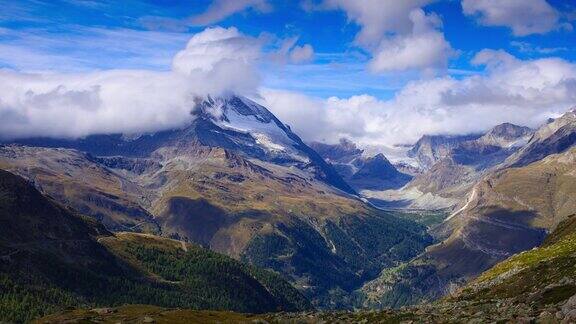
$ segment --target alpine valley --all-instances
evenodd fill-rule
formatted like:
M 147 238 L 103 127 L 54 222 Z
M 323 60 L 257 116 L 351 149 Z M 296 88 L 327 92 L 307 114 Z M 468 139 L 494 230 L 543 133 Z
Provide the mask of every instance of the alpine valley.
M 422 320 L 431 322 L 533 318 L 569 319 L 574 315 L 576 287 L 573 244 L 576 203 L 576 111 L 570 111 L 536 129 L 504 123 L 484 133 L 458 136 L 427 135 L 405 150 L 405 158 L 393 162 L 381 153 L 371 155 L 346 138 L 336 144 L 306 143 L 266 108 L 242 96 L 196 97 L 187 126 L 154 133 L 93 135 L 81 138 L 29 138 L 4 142 L 0 147 L 0 288 L 0 319 L 23 323 L 46 315 L 38 322 L 199 321 L 340 322 Z M 542 280 L 530 279 L 537 272 Z
M 301 293 L 316 307 L 327 309 L 351 308 L 354 292 L 385 269 L 397 266 L 415 257 L 433 242 L 425 227 L 412 221 L 396 217 L 394 213 L 380 210 L 363 201 L 332 167 L 265 108 L 243 97 L 198 98 L 191 122 L 186 127 L 153 134 L 125 135 L 98 135 L 75 140 L 37 138 L 4 144 L 0 149 L 0 168 L 24 178 L 55 204 L 65 206 L 102 224 L 114 239 L 97 239 L 99 244 L 133 242 L 146 245 L 147 240 L 169 245 L 178 240 L 185 246 L 192 243 L 258 268 L 271 270 L 287 279 L 299 292 L 287 292 L 299 298 Z M 122 261 L 138 260 L 138 269 L 143 267 L 163 284 L 183 279 L 188 271 L 184 266 L 199 267 L 203 265 L 184 259 L 187 254 L 177 249 L 169 255 L 150 255 L 144 250 L 142 257 L 151 258 L 151 270 L 128 248 L 120 253 Z M 296 310 L 310 308 L 308 302 L 264 305 L 252 297 L 245 297 L 255 304 L 252 308 L 206 302 L 207 308 L 238 310 L 254 312 L 278 309 Z M 8 244 L 5 251 L 6 273 L 10 278 L 22 244 L 33 246 L 43 239 L 33 237 Z M 117 299 L 86 297 L 80 291 L 77 298 L 85 303 L 103 306 L 124 303 L 132 292 L 120 289 Z M 171 291 L 172 297 L 167 297 L 159 306 L 200 307 Z M 41 231 L 42 225 L 16 219 L 7 211 L 3 217 L 28 229 L 22 231 Z M 237 276 L 237 270 L 224 268 L 212 274 L 215 281 L 220 276 Z M 3 303 L 26 298 L 17 292 L 6 297 Z M 70 298 L 52 308 L 69 306 L 74 300 Z M 53 234 L 54 243 L 69 239 Z M 171 258 L 184 265 L 163 264 Z M 149 303 L 154 298 L 144 297 L 139 303 Z M 149 236 L 135 236 L 124 232 L 141 233 Z M 27 317 L 45 314 L 40 313 L 20 315 Z M 62 257 L 73 263 L 73 258 Z M 23 318 L 7 317 L 16 321 Z
M 0 324 L 53 323 L 331 324 L 502 323 L 576 324 L 576 0 L 77 0 L 0 0 Z

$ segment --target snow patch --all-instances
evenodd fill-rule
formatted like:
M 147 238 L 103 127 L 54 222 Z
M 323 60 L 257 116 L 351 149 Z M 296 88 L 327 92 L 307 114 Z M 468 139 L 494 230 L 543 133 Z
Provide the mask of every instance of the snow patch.
M 272 120 L 266 122 L 260 119 L 255 115 L 244 115 L 229 107 L 224 113 L 226 118 L 221 118 L 216 123 L 219 127 L 249 134 L 255 139 L 257 143 L 270 152 L 280 152 L 289 155 L 296 160 L 307 163 L 310 160 L 305 156 L 301 155 L 299 151 L 294 148 L 295 142 L 287 135 L 285 131 L 281 128 Z

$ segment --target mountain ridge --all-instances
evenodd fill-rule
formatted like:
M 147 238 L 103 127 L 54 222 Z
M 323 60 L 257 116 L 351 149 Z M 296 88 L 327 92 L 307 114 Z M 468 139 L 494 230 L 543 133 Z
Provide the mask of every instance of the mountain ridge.
M 384 271 L 378 279 L 366 285 L 363 289 L 367 304 L 378 307 L 399 305 L 410 295 L 409 303 L 428 301 L 451 293 L 498 262 L 517 253 L 540 246 L 548 233 L 554 231 L 558 225 L 568 217 L 576 207 L 572 194 L 576 191 L 574 176 L 576 147 L 572 144 L 568 150 L 561 150 L 554 144 L 545 152 L 554 152 L 541 159 L 523 166 L 503 167 L 498 165 L 472 186 L 467 198 L 442 224 L 432 230 L 432 234 L 442 242 L 427 248 L 425 252 L 410 262 L 397 268 Z M 559 132 L 567 139 L 571 136 L 563 132 L 566 123 L 562 126 L 547 134 L 555 139 L 563 137 L 555 135 Z M 548 129 L 548 125 L 544 125 L 536 134 Z M 522 148 L 513 154 L 524 154 Z M 533 137 L 528 143 L 535 141 Z
M 93 219 L 79 215 L 73 210 L 65 208 L 42 194 L 22 178 L 5 171 L 0 169 L 0 280 L 0 319 L 21 322 L 31 320 L 36 316 L 73 306 L 98 305 L 105 306 L 129 303 L 153 303 L 167 307 L 179 306 L 204 309 L 208 308 L 255 312 L 311 309 L 309 302 L 298 292 L 276 274 L 247 266 L 226 257 L 190 244 L 149 235 L 126 233 L 113 234 Z
M 352 141 L 342 138 L 338 144 L 330 144 L 315 142 L 308 144 L 314 149 L 330 164 L 334 167 L 344 180 L 348 182 L 357 191 L 361 192 L 364 190 L 377 190 L 396 189 L 402 187 L 412 179 L 412 176 L 398 170 L 382 153 L 378 153 L 373 156 L 365 156 L 364 151 L 358 148 Z
M 37 186 L 63 203 L 86 207 L 89 215 L 99 217 L 100 212 L 118 230 L 128 230 L 162 234 L 167 237 L 196 243 L 254 265 L 280 272 L 317 306 L 329 308 L 348 307 L 352 292 L 365 281 L 374 277 L 383 268 L 405 261 L 419 253 L 432 241 L 424 227 L 411 221 L 398 218 L 393 213 L 379 210 L 332 183 L 341 176 L 330 177 L 336 171 L 315 153 L 306 153 L 310 149 L 286 128 L 282 128 L 266 109 L 239 99 L 214 98 L 209 101 L 199 101 L 199 114 L 189 127 L 153 135 L 131 136 L 111 135 L 65 142 L 64 146 L 86 149 L 86 153 L 68 149 L 46 147 L 62 145 L 53 139 L 41 144 L 36 140 L 24 143 L 5 145 L 0 153 L 0 166 L 33 179 Z M 125 212 L 119 213 L 113 202 L 123 200 L 142 208 L 151 216 L 149 226 Z M 93 181 L 98 192 L 77 196 Z M 101 185 L 104 179 L 111 185 Z M 142 144 L 142 151 L 136 150 Z
M 313 150 L 308 147 L 302 140 L 265 108 L 246 98 L 231 95 L 226 97 L 198 99 L 191 113 L 195 118 L 187 125 L 175 130 L 168 130 L 152 133 L 128 136 L 123 134 L 93 135 L 78 139 L 30 138 L 8 142 L 39 147 L 70 148 L 89 153 L 95 156 L 122 156 L 136 158 L 146 158 L 161 147 L 168 145 L 184 151 L 195 142 L 201 145 L 220 147 L 244 153 L 249 156 L 268 161 L 294 165 L 302 169 L 309 168 L 320 179 L 339 189 L 351 194 L 356 194 L 325 161 Z M 249 127 L 254 125 L 263 128 L 255 131 Z M 263 137 L 253 136 L 258 130 Z M 272 135 L 278 135 L 272 140 Z M 280 141 L 275 143 L 270 140 Z

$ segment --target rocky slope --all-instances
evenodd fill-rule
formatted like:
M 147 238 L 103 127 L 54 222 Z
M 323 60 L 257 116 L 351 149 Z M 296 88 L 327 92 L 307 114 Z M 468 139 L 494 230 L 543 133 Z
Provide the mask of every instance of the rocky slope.
M 50 316 L 42 319 L 39 323 L 57 323 L 67 320 L 113 323 L 136 318 L 141 321 L 148 319 L 156 322 L 185 323 L 197 322 L 208 323 L 262 322 L 273 323 L 316 323 L 320 322 L 339 323 L 390 323 L 405 322 L 428 323 L 555 323 L 573 323 L 576 319 L 576 257 L 573 252 L 576 247 L 576 214 L 560 224 L 555 231 L 549 236 L 541 247 L 515 255 L 495 266 L 449 297 L 433 303 L 401 308 L 393 310 L 344 312 L 317 312 L 283 313 L 252 315 L 232 313 L 168 309 L 146 306 L 125 306 L 111 310 L 106 314 L 102 314 L 95 310 L 76 310 Z
M 563 221 L 557 225 L 555 230 L 547 237 L 543 245 L 535 249 L 515 255 L 498 264 L 477 278 L 456 294 L 447 299 L 446 302 L 462 302 L 470 304 L 484 304 L 494 306 L 492 313 L 500 313 L 501 318 L 516 316 L 548 323 L 568 323 L 576 321 L 576 257 L 574 253 L 576 246 L 576 214 L 572 214 Z
M 551 232 L 563 221 L 572 215 L 576 209 L 575 191 L 576 147 L 562 153 L 551 155 L 540 161 L 518 168 L 506 168 L 488 175 L 473 188 L 465 204 L 435 230 L 437 236 L 442 242 L 427 249 L 425 253 L 410 262 L 395 269 L 385 270 L 378 279 L 364 286 L 362 292 L 367 298 L 364 305 L 377 306 L 398 306 L 403 304 L 435 299 L 450 292 L 498 262 L 514 254 L 539 246 L 545 238 L 547 232 Z
M 104 224 L 109 229 L 115 231 L 133 231 L 155 233 L 159 233 L 160 229 L 156 221 L 145 206 L 149 206 L 149 197 L 146 197 L 147 193 L 127 177 L 112 171 L 92 157 L 84 153 L 69 149 L 53 149 L 12 145 L 0 146 L 0 168 L 16 173 L 28 179 L 38 188 L 63 204 L 67 205 L 84 214 L 91 216 Z M 158 168 L 153 164 L 147 167 L 146 162 L 142 162 L 143 168 Z M 140 161 L 132 161 L 137 165 Z
M 425 135 L 420 138 L 408 152 L 408 156 L 414 158 L 418 163 L 422 169 L 427 169 L 434 165 L 437 162 L 449 155 L 451 149 L 459 145 L 464 142 L 474 140 L 480 137 L 480 135 L 465 135 L 459 136 L 437 135 Z
M 480 137 L 476 136 L 461 136 L 457 137 L 435 136 L 425 136 L 409 151 L 426 170 L 416 176 L 400 191 L 385 191 L 381 192 L 374 190 L 363 193 L 376 203 L 381 205 L 387 201 L 390 206 L 395 201 L 404 201 L 405 207 L 424 209 L 452 208 L 462 200 L 476 182 L 485 174 L 496 168 L 528 142 L 534 132 L 529 128 L 505 123 L 496 126 Z
M 175 129 L 149 134 L 133 134 L 95 135 L 79 139 L 65 139 L 35 138 L 19 140 L 15 143 L 31 146 L 61 148 L 72 148 L 95 156 L 104 157 L 146 158 L 153 157 L 160 151 L 165 152 L 168 147 L 172 149 L 172 154 L 191 153 L 199 146 L 210 147 L 217 147 L 228 150 L 238 152 L 247 157 L 307 171 L 312 176 L 334 187 L 349 193 L 355 193 L 328 164 L 313 150 L 303 143 L 301 139 L 264 107 L 246 98 L 237 96 L 196 98 L 196 106 L 191 109 L 192 121 L 181 129 Z
M 356 191 L 360 192 L 364 190 L 378 190 L 397 189 L 402 187 L 412 179 L 411 175 L 401 172 L 381 153 L 368 157 L 364 155 L 364 151 L 360 149 L 352 142 L 342 138 L 338 144 L 329 144 L 314 142 L 309 145 L 320 154 L 327 162 L 333 166 L 346 182 L 350 184 Z
M 186 243 L 148 235 L 125 233 L 113 235 L 93 219 L 81 216 L 44 196 L 23 179 L 0 169 L 0 298 L 0 321 L 21 322 L 29 320 L 37 316 L 69 307 L 91 305 L 114 305 L 128 303 L 149 303 L 167 307 L 187 307 L 199 309 L 223 309 L 252 312 L 307 309 L 311 307 L 308 301 L 285 281 L 275 274 L 244 265 L 229 258 Z
M 114 229 L 128 227 L 143 231 L 155 225 L 163 236 L 194 242 L 255 265 L 280 272 L 319 306 L 331 308 L 350 306 L 350 294 L 366 281 L 374 278 L 382 269 L 406 261 L 421 252 L 432 241 L 423 226 L 371 207 L 348 193 L 355 192 L 342 179 L 331 166 L 264 108 L 244 98 L 230 97 L 205 100 L 197 103 L 194 120 L 185 128 L 140 136 L 102 135 L 75 140 L 33 139 L 19 142 L 28 146 L 4 145 L 0 158 L 0 164 L 33 180 L 39 188 L 60 201 L 77 207 L 87 205 L 88 214 L 102 213 L 101 219 L 120 225 Z M 124 201 L 152 216 L 145 219 L 151 226 L 140 227 L 142 220 L 109 204 L 92 204 L 94 193 L 114 201 Z M 98 188 L 89 195 L 78 195 L 85 188 Z
M 571 148 L 576 142 L 576 108 L 556 119 L 550 120 L 548 124 L 538 129 L 525 146 L 524 146 L 517 152 L 506 160 L 505 166 L 522 166 L 537 161 L 550 154 L 559 153 L 563 152 Z

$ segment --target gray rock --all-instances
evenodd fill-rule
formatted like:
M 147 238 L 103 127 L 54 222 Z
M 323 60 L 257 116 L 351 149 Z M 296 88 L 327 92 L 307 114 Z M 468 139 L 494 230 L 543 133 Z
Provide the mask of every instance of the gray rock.
M 555 313 L 555 317 L 560 320 L 561 319 L 565 318 L 564 317 L 564 313 L 562 311 L 558 311 Z
M 571 310 L 575 310 L 576 308 L 576 295 L 571 296 L 562 307 L 562 312 L 565 314 L 569 313 Z
M 574 310 L 570 310 L 564 317 L 564 318 L 561 323 L 575 323 L 576 321 L 576 309 L 572 309 Z
M 114 312 L 115 311 L 111 308 L 94 308 L 96 309 L 92 309 L 91 311 L 96 313 L 100 315 L 110 314 Z

